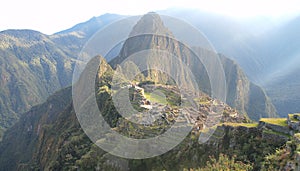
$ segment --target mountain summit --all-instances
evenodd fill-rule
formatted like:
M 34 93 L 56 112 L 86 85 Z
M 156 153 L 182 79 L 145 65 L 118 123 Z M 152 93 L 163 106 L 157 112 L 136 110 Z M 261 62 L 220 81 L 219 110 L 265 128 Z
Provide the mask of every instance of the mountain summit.
M 157 13 L 151 12 L 147 14 L 141 17 L 141 18 L 133 28 L 130 34 L 129 33 L 129 37 L 131 37 L 143 34 L 153 34 L 162 35 L 170 37 L 173 37 L 173 35 L 170 30 L 166 27 L 165 27 L 163 22 L 161 18 Z

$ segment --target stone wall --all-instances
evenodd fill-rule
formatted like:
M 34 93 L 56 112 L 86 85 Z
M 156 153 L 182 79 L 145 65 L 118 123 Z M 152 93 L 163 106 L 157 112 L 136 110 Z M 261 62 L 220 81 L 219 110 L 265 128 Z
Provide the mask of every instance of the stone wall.
M 289 127 L 291 129 L 294 131 L 299 132 L 300 130 L 300 115 L 298 114 L 289 114 L 287 118 Z
M 267 123 L 261 121 L 259 122 L 259 126 L 260 128 L 264 128 L 264 127 L 280 133 L 286 134 L 290 135 L 288 134 L 291 134 L 291 129 L 290 131 L 289 127 L 279 126 L 281 125 L 276 125 L 268 123 Z
M 288 141 L 289 137 L 287 136 L 282 135 L 278 134 L 271 133 L 264 131 L 262 133 L 262 138 L 264 139 L 280 142 L 284 142 Z

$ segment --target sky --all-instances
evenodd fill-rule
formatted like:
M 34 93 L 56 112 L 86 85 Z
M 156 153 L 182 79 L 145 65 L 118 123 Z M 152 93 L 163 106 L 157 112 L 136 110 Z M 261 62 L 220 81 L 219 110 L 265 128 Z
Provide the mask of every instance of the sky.
M 39 31 L 46 34 L 52 34 L 71 27 L 78 23 L 86 21 L 94 16 L 99 16 L 106 13 L 114 13 L 128 15 L 141 15 L 151 11 L 157 11 L 172 8 L 186 8 L 197 9 L 208 12 L 212 12 L 220 14 L 239 18 L 261 16 L 277 17 L 287 15 L 293 15 L 300 12 L 300 0 L 239 0 L 87 0 L 83 1 L 69 0 L 8 0 L 6 1 L 2 0 L 0 10 L 0 30 L 13 29 L 31 29 Z

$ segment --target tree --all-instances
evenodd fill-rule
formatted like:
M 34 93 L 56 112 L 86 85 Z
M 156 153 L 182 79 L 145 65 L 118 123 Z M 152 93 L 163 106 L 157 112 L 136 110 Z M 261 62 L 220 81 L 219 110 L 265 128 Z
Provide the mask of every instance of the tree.
M 253 169 L 252 165 L 250 164 L 246 164 L 240 161 L 236 161 L 234 157 L 229 158 L 229 157 L 223 154 L 220 154 L 217 160 L 215 157 L 210 157 L 210 161 L 208 161 L 206 167 L 197 169 L 190 169 L 190 171 L 233 171 L 231 170 L 240 171 L 248 171 Z M 186 168 L 185 170 L 187 170 Z

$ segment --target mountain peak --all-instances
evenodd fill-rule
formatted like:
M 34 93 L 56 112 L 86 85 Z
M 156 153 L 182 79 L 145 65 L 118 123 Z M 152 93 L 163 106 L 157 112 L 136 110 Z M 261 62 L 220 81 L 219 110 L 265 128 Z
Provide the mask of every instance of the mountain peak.
M 128 37 L 131 37 L 143 34 L 154 34 L 168 36 L 173 37 L 173 35 L 169 29 L 165 27 L 161 18 L 157 13 L 153 12 L 150 12 L 141 17 L 141 18 L 133 28 L 133 29 L 129 35 L 131 35 Z

